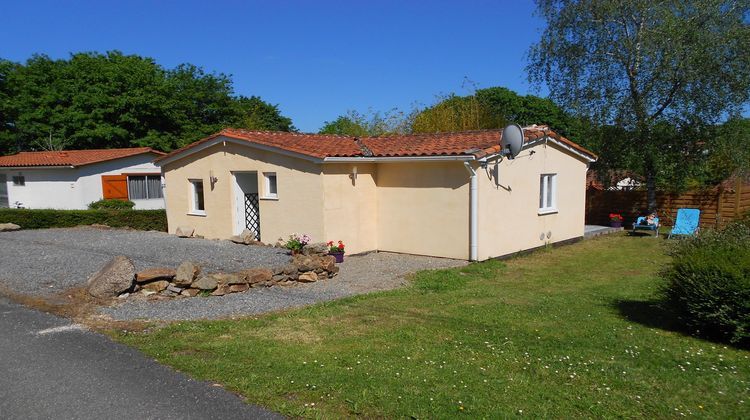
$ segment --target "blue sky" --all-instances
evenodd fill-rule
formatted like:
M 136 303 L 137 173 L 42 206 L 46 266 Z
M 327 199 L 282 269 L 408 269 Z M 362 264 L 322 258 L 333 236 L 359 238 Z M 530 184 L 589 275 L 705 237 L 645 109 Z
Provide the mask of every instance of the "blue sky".
M 527 82 L 524 69 L 529 46 L 538 39 L 544 22 L 533 15 L 534 7 L 532 0 L 506 1 L 237 1 L 21 1 L 3 0 L 0 4 L 4 20 L 0 28 L 0 57 L 22 62 L 37 52 L 64 59 L 70 52 L 115 50 L 151 57 L 168 69 L 185 62 L 202 66 L 204 70 L 232 75 L 236 94 L 257 95 L 279 106 L 301 131 L 316 132 L 326 120 L 331 120 L 351 109 L 366 111 L 370 108 L 383 111 L 396 107 L 407 109 L 414 104 L 429 104 L 441 93 L 468 93 L 462 85 L 465 76 L 479 87 L 504 86 L 521 93 L 534 93 Z

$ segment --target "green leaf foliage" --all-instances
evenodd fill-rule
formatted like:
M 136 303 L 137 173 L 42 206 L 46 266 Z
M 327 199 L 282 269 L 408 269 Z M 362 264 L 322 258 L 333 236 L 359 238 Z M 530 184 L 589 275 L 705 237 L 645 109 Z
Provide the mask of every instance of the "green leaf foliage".
M 111 199 L 103 199 L 88 204 L 88 208 L 96 210 L 102 209 L 123 210 L 132 210 L 135 204 L 135 203 L 129 200 Z
M 732 224 L 721 231 L 710 231 L 694 238 L 687 239 L 677 245 L 673 251 L 674 260 L 669 267 L 662 275 L 666 282 L 665 294 L 668 305 L 673 309 L 690 332 L 703 336 L 715 337 L 741 345 L 750 345 L 750 222 Z
M 501 128 L 510 123 L 515 123 L 525 126 L 534 124 L 547 125 L 572 140 L 586 143 L 584 134 L 587 124 L 583 119 L 574 117 L 549 99 L 531 95 L 524 96 L 504 87 L 492 87 L 477 90 L 471 95 L 464 96 L 450 95 L 440 98 L 437 103 L 424 109 L 416 115 L 412 128 L 414 132 L 443 132 Z
M 146 230 L 167 231 L 166 210 L 124 210 L 120 209 L 74 210 L 30 209 L 0 209 L 0 223 L 16 223 L 24 229 L 46 229 L 51 228 L 74 227 L 82 225 L 100 224 L 118 228 L 126 227 L 138 230 Z
M 600 136 L 600 146 L 607 158 L 616 152 L 629 154 L 621 159 L 626 168 L 638 171 L 646 180 L 651 204 L 655 204 L 655 191 L 658 183 L 667 184 L 672 175 L 700 171 L 690 165 L 699 162 L 692 153 L 697 143 L 705 142 L 709 130 L 729 116 L 738 114 L 750 97 L 750 26 L 750 0 L 671 0 L 655 2 L 644 0 L 627 1 L 611 0 L 537 0 L 538 13 L 547 23 L 540 39 L 531 49 L 527 69 L 532 83 L 547 86 L 554 102 L 603 126 L 612 126 L 617 136 Z
M 147 146 L 166 151 L 182 146 L 228 126 L 261 130 L 293 130 L 291 120 L 281 115 L 277 107 L 266 103 L 257 97 L 235 97 L 231 79 L 223 74 L 206 73 L 203 69 L 189 64 L 180 65 L 173 69 L 165 69 L 149 58 L 113 51 L 106 53 L 75 53 L 65 60 L 54 60 L 44 55 L 35 55 L 21 65 L 0 59 L 0 153 L 10 153 L 20 150 L 113 148 Z

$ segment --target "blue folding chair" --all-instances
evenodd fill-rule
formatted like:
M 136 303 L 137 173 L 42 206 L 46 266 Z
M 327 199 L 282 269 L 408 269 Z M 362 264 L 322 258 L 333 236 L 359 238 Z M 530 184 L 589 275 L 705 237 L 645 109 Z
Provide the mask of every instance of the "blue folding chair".
M 659 237 L 659 230 L 660 224 L 658 216 L 653 219 L 654 223 L 652 224 L 646 224 L 646 216 L 639 216 L 633 224 L 632 234 L 639 230 L 646 230 L 655 231 L 655 237 Z
M 695 234 L 699 228 L 700 209 L 684 208 L 680 208 L 677 212 L 677 216 L 673 227 L 668 236 L 668 239 L 675 235 L 679 235 L 690 236 Z

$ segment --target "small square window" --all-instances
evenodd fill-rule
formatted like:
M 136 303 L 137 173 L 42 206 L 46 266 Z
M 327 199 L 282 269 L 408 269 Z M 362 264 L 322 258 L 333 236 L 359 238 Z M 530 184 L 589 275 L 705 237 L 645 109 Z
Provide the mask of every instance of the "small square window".
M 13 176 L 12 178 L 13 184 L 15 186 L 25 186 L 25 177 L 21 175 L 17 176 Z
M 263 172 L 264 181 L 264 185 L 263 198 L 267 198 L 276 199 L 278 198 L 277 185 L 277 178 L 276 173 L 272 172 Z
M 540 178 L 540 186 L 539 209 L 540 214 L 552 213 L 557 212 L 556 193 L 556 187 L 557 179 L 556 181 L 557 174 L 542 174 Z
M 191 206 L 190 210 L 192 214 L 205 215 L 204 195 L 203 180 L 190 180 L 191 189 L 192 197 L 191 202 Z

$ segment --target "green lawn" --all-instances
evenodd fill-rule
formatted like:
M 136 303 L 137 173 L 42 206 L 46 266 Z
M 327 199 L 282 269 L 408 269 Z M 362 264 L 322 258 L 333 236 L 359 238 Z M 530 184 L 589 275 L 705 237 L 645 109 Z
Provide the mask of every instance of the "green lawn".
M 464 268 L 420 273 L 410 288 L 347 299 L 308 308 L 244 320 L 179 323 L 144 333 L 114 333 L 117 338 L 194 377 L 217 382 L 259 404 L 291 416 L 339 418 L 343 416 L 445 418 L 458 416 L 494 418 L 514 415 L 554 417 L 586 416 L 591 417 L 675 417 L 683 415 L 716 418 L 750 418 L 750 352 L 690 337 L 669 329 L 669 319 L 650 303 L 660 284 L 655 274 L 666 261 L 663 239 L 610 236 L 501 262 L 474 264 Z

